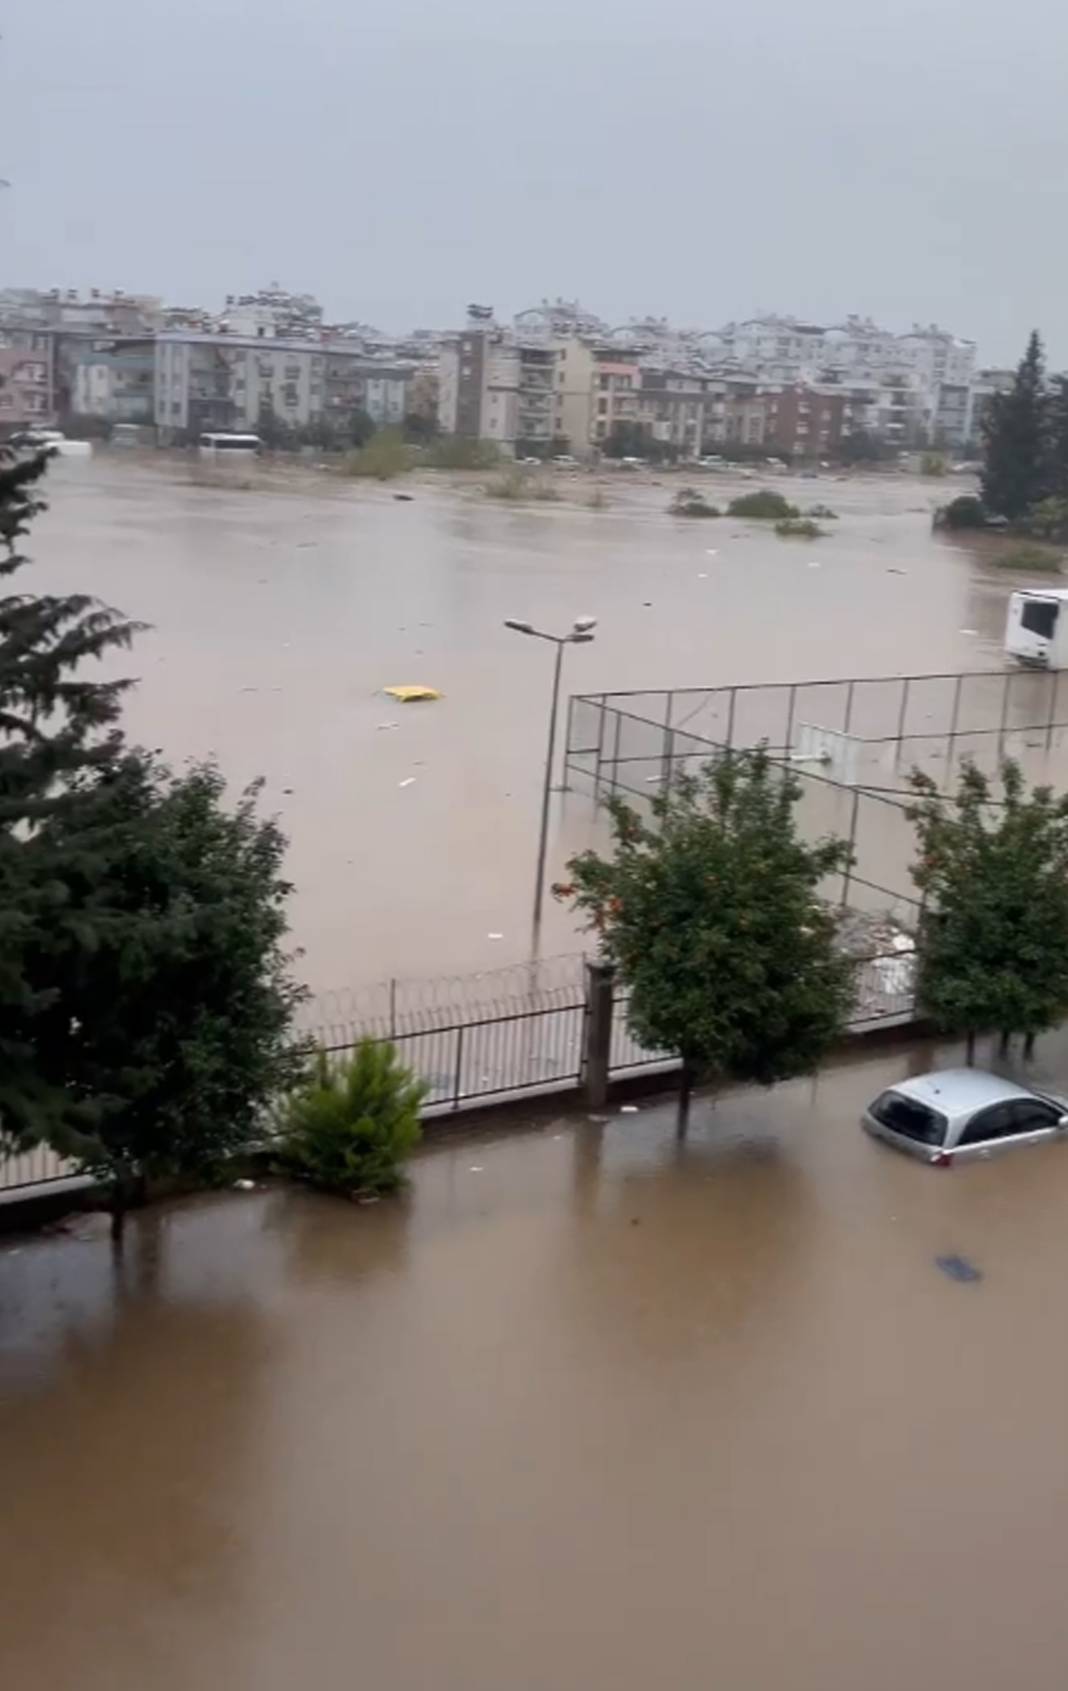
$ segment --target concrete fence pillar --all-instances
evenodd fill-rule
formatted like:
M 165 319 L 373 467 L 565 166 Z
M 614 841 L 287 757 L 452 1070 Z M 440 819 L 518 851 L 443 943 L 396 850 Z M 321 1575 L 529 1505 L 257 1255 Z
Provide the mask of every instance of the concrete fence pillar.
M 585 1036 L 583 1070 L 586 1099 L 590 1108 L 601 1109 L 607 1101 L 613 1020 L 615 965 L 603 958 L 587 961 Z

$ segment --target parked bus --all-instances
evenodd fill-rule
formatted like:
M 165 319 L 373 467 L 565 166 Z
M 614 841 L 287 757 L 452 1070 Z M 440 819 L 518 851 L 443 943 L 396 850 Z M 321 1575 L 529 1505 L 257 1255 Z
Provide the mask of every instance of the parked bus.
M 262 443 L 258 435 L 228 432 L 207 432 L 200 435 L 198 445 L 200 454 L 210 456 L 235 453 L 249 455 L 253 455 L 261 451 Z

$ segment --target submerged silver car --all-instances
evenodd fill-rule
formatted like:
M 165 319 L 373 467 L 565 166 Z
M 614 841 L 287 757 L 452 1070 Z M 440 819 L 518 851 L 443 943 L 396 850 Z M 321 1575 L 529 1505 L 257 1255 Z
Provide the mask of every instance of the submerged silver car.
M 984 1071 L 968 1068 L 930 1073 L 905 1080 L 884 1091 L 866 1110 L 861 1122 L 871 1134 L 911 1156 L 939 1165 L 988 1156 L 1019 1145 L 1068 1136 L 1068 1103 L 1053 1095 L 1036 1093 Z

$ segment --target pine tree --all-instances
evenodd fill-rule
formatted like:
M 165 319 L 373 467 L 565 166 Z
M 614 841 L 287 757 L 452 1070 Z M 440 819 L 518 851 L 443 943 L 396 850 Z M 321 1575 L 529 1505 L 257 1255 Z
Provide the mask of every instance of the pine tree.
M 1049 402 L 1045 387 L 1043 349 L 1038 331 L 1033 331 L 1010 392 L 995 395 L 984 425 L 984 464 L 981 483 L 982 500 L 988 511 L 1012 519 L 1018 518 L 1048 494 L 1050 469 L 1048 445 Z
M 83 780 L 115 761 L 121 741 L 116 724 L 125 681 L 82 680 L 74 673 L 80 666 L 130 642 L 135 626 L 86 595 L 41 595 L 11 591 L 0 596 L 0 1123 L 6 1140 L 25 1143 L 41 1138 L 68 1104 L 61 1088 L 47 1082 L 34 1059 L 34 1020 L 54 995 L 34 985 L 27 959 L 61 939 L 71 922 L 80 929 L 83 944 L 93 943 L 79 915 L 71 910 L 67 890 L 71 865 L 42 831 L 50 820 L 81 805 Z M 37 487 L 47 466 L 47 454 L 22 459 L 0 453 L 0 577 L 10 579 L 29 564 L 19 546 L 33 518 L 45 507 Z
M 625 800 L 609 803 L 616 849 L 612 860 L 587 851 L 569 862 L 570 883 L 553 889 L 588 917 L 629 990 L 629 1024 L 648 1048 L 678 1052 L 684 1064 L 679 1118 L 685 1121 L 691 1085 L 695 1077 L 768 1083 L 812 1070 L 845 1024 L 852 995 L 852 965 L 834 946 L 834 917 L 816 894 L 822 879 L 845 865 L 849 848 L 836 840 L 807 845 L 797 835 L 795 812 L 801 791 L 796 776 L 773 765 L 764 752 L 726 756 L 696 777 L 678 778 L 669 793 L 652 800 L 655 826 L 649 827 Z
M 1050 393 L 1048 409 L 1048 495 L 1063 500 L 1068 500 L 1068 378 L 1062 375 L 1055 378 Z

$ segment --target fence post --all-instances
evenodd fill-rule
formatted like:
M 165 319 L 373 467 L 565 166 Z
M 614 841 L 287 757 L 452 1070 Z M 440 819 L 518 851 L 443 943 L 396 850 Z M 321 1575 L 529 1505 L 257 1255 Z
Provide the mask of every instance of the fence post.
M 1052 744 L 1052 737 L 1055 720 L 1058 678 L 1060 671 L 1050 670 L 1051 687 L 1048 717 L 1046 728 L 1046 753 L 1050 751 Z
M 608 960 L 597 958 L 586 962 L 587 986 L 583 1063 L 584 1083 L 587 1105 L 593 1109 L 602 1108 L 607 1100 L 613 1019 L 615 966 Z
M 451 1108 L 458 1109 L 461 1098 L 464 1036 L 464 1026 L 461 1022 L 457 1028 L 457 1033 L 453 1095 Z
M 666 795 L 671 784 L 674 743 L 674 736 L 671 726 L 673 710 L 673 691 L 666 694 L 662 756 L 661 785 L 662 790 Z
M 861 795 L 859 789 L 854 791 L 848 847 L 849 855 L 844 869 L 843 880 L 840 902 L 840 907 L 845 908 L 848 903 L 849 892 L 856 839 L 859 803 Z

